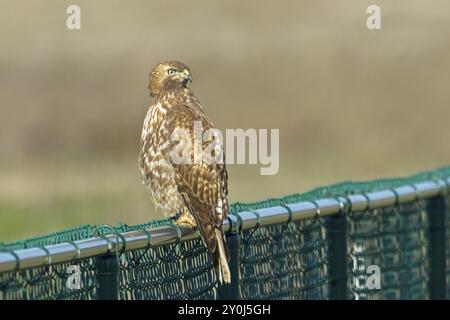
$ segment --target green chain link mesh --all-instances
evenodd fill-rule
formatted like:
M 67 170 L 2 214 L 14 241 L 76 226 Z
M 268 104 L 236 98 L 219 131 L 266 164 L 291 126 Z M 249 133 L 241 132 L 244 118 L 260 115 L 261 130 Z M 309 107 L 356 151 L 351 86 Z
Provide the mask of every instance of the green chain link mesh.
M 328 252 L 327 240 L 325 236 L 324 219 L 314 219 L 310 221 L 300 221 L 284 224 L 272 225 L 244 231 L 242 235 L 242 242 L 240 256 L 240 287 L 241 297 L 245 299 L 323 299 L 327 298 L 329 277 L 327 270 Z
M 428 284 L 429 278 L 428 271 L 427 248 L 428 244 L 425 232 L 428 226 L 426 211 L 426 201 L 418 201 L 411 203 L 403 204 L 395 207 L 368 211 L 349 215 L 349 222 L 350 230 L 348 240 L 350 271 L 349 284 L 351 298 L 358 299 L 428 299 Z M 372 265 L 380 266 L 382 290 L 373 290 L 366 283 L 368 276 L 367 268 Z
M 447 273 L 446 275 L 447 283 L 446 285 L 447 291 L 446 295 L 448 300 L 450 297 L 450 192 L 449 195 L 446 200 L 446 206 L 447 210 L 446 219 L 446 267 Z
M 428 287 L 429 269 L 426 201 L 421 200 L 410 203 L 348 215 L 348 277 L 349 299 L 425 299 L 429 297 Z M 329 255 L 329 240 L 326 235 L 324 217 L 310 220 L 267 226 L 241 232 L 240 263 L 240 292 L 243 299 L 327 299 L 329 295 L 330 271 L 328 267 Z M 217 279 L 207 252 L 200 239 L 165 246 L 124 252 L 120 257 L 120 299 L 216 299 L 218 290 Z M 85 259 L 50 266 L 0 273 L 0 299 L 95 299 L 96 293 L 95 264 L 94 259 Z M 406 178 L 386 179 L 369 182 L 349 182 L 318 188 L 306 193 L 252 203 L 234 203 L 231 207 L 231 214 L 304 201 L 362 193 L 446 177 L 450 176 L 450 166 Z M 0 242 L 0 252 L 37 247 L 84 239 L 100 234 L 124 232 L 167 225 L 171 222 L 165 219 L 132 226 L 122 224 L 112 227 L 85 225 L 48 235 L 6 244 Z M 366 285 L 369 275 L 366 271 L 369 265 L 378 265 L 381 270 L 381 290 L 369 290 Z M 81 273 L 81 289 L 68 289 L 66 282 L 69 276 L 66 270 L 71 265 L 79 266 Z M 447 296 L 450 297 L 450 206 L 447 198 L 446 226 L 447 234 Z
M 121 267 L 119 297 L 121 299 L 215 299 L 217 292 L 217 282 L 213 266 L 205 247 L 200 239 L 184 242 L 168 246 L 125 252 L 121 257 Z

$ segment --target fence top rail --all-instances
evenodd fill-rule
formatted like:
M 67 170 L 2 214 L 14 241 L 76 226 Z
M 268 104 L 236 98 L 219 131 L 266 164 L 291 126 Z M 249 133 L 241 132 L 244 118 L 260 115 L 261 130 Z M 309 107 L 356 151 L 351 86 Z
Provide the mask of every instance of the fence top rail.
M 450 177 L 443 179 L 437 179 L 374 192 L 366 193 L 294 203 L 251 211 L 242 211 L 235 216 L 230 214 L 228 221 L 224 222 L 223 228 L 225 232 L 237 232 L 262 226 L 334 215 L 344 212 L 356 212 L 392 206 L 399 204 L 433 197 L 450 193 Z M 143 249 L 150 246 L 155 247 L 194 239 L 199 237 L 198 231 L 188 228 L 171 225 L 143 230 L 97 236 L 73 242 L 64 242 L 59 244 L 12 251 L 0 251 L 0 272 L 12 271 L 61 263 L 81 259 L 85 259 L 107 254 L 121 253 L 125 251 Z

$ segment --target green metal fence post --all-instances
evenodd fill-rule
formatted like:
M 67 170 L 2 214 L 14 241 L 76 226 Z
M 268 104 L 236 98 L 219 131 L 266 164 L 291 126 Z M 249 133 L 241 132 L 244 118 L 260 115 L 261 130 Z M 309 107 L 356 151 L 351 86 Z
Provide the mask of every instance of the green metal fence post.
M 229 250 L 230 256 L 229 267 L 231 275 L 231 284 L 219 284 L 218 293 L 218 299 L 223 300 L 236 300 L 240 299 L 239 274 L 239 267 L 240 245 L 240 238 L 239 229 L 238 225 L 239 221 L 236 216 L 229 215 L 228 217 L 230 224 L 230 229 L 226 235 L 226 240 Z
M 430 270 L 430 281 L 429 285 L 430 293 L 430 299 L 446 299 L 446 205 L 444 197 L 436 197 L 431 199 L 427 203 L 427 209 L 429 221 L 429 248 Z
M 347 240 L 347 221 L 345 212 L 340 214 L 326 218 L 327 237 L 328 237 L 330 245 L 329 260 L 328 262 L 330 275 L 330 282 L 329 287 L 331 300 L 345 300 L 348 298 L 347 293 L 347 271 L 348 263 Z
M 110 254 L 95 258 L 96 273 L 95 273 L 97 285 L 96 294 L 96 300 L 118 300 L 119 294 L 118 296 L 119 284 L 120 266 L 119 259 L 116 254 Z

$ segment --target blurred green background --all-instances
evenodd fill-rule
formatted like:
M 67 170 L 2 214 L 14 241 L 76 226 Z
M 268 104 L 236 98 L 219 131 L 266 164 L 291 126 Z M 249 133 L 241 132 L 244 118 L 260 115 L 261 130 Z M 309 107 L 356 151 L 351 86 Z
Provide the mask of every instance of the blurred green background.
M 249 201 L 307 190 L 316 186 L 347 180 L 360 180 L 409 174 L 450 163 L 449 139 L 450 135 L 450 1 L 375 1 L 382 9 L 382 30 L 370 31 L 366 28 L 366 9 L 373 1 L 356 0 L 326 1 L 224 1 L 220 4 L 212 1 L 86 1 L 0 1 L 0 241 L 7 241 L 86 223 L 140 223 L 162 215 L 153 208 L 148 194 L 137 175 L 137 160 L 142 123 L 150 100 L 147 90 L 147 73 L 160 60 L 179 59 L 190 66 L 194 77 L 191 87 L 205 106 L 208 113 L 219 128 L 280 128 L 280 170 L 276 176 L 259 176 L 259 166 L 229 165 L 230 201 Z M 74 3 L 81 7 L 82 31 L 71 31 L 66 28 L 66 7 Z

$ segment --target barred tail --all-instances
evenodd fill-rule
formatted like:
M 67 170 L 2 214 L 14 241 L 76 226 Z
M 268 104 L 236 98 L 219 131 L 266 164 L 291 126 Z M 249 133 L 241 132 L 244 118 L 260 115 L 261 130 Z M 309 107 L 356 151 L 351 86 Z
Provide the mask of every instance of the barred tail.
M 217 273 L 220 283 L 224 282 L 225 283 L 231 283 L 231 276 L 228 264 L 229 258 L 229 252 L 228 247 L 225 241 L 222 230 L 216 228 L 215 234 L 217 246 L 213 253 L 213 263 Z

